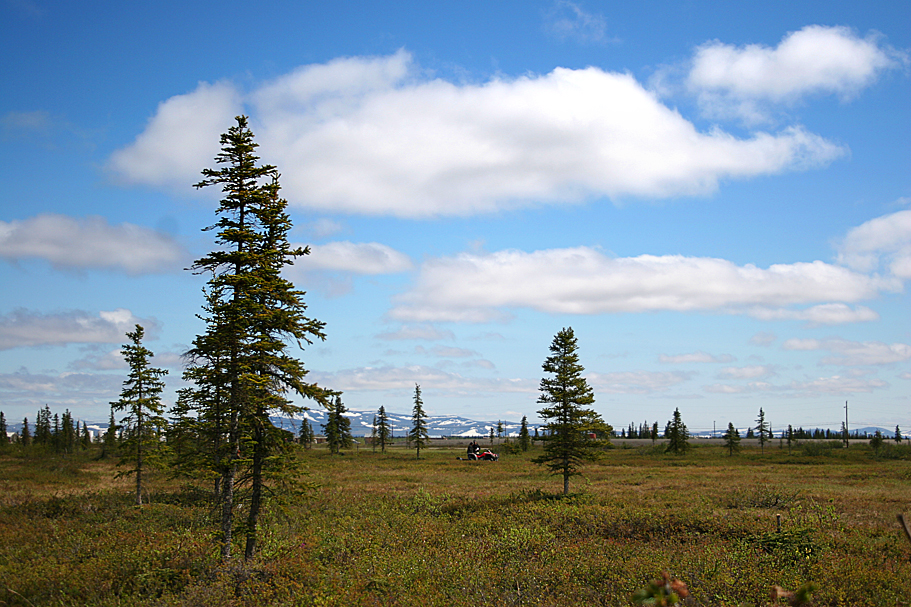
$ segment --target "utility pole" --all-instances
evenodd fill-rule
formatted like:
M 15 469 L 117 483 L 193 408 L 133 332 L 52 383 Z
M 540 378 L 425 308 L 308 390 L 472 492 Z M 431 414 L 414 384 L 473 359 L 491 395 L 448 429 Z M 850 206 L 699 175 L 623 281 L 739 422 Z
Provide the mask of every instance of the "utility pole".
M 717 422 L 713 421 L 713 433 L 712 438 L 714 439 L 716 436 L 716 423 Z
M 844 438 L 845 448 L 848 448 L 849 443 L 848 442 L 849 438 L 848 421 L 848 401 L 846 401 L 845 406 L 845 429 Z

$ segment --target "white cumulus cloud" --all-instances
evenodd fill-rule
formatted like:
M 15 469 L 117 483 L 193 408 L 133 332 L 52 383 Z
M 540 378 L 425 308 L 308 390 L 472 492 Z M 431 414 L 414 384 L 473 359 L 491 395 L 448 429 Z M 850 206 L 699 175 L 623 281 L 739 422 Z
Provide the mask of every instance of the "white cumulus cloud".
M 160 103 L 145 129 L 130 145 L 113 153 L 106 166 L 115 177 L 131 184 L 162 186 L 186 192 L 202 179 L 201 170 L 214 164 L 213 159 L 219 151 L 220 135 L 233 125 L 234 117 L 242 112 L 241 96 L 231 83 L 221 82 L 216 84 L 202 83 L 193 92 L 172 97 Z
M 730 313 L 749 313 L 757 307 L 779 307 L 834 300 L 851 302 L 875 297 L 883 290 L 898 290 L 901 285 L 894 281 L 859 274 L 845 268 L 817 261 L 806 263 L 780 264 L 762 268 L 751 265 L 739 266 L 723 259 L 648 255 L 626 258 L 613 258 L 587 246 L 530 252 L 509 250 L 486 254 L 468 253 L 424 261 L 412 289 L 399 297 L 389 316 L 401 320 L 415 322 L 451 321 L 484 322 L 505 317 L 512 308 L 527 308 L 550 313 L 590 314 L 657 311 L 714 311 Z
M 844 148 L 798 127 L 740 138 L 719 130 L 701 132 L 675 110 L 663 104 L 629 74 L 612 73 L 593 67 L 582 69 L 557 68 L 548 74 L 494 79 L 481 83 L 457 83 L 423 77 L 405 50 L 390 56 L 341 58 L 325 64 L 303 66 L 244 95 L 230 84 L 201 84 L 197 90 L 162 102 L 142 135 L 112 156 L 108 168 L 127 182 L 186 189 L 199 180 L 199 170 L 212 165 L 219 133 L 227 130 L 242 98 L 247 104 L 264 159 L 282 169 L 284 192 L 292 205 L 319 211 L 409 217 L 464 216 L 532 204 L 574 202 L 593 197 L 668 197 L 711 193 L 723 179 L 742 179 L 823 165 L 845 154 Z
M 183 247 L 168 235 L 143 227 L 127 223 L 111 226 L 103 217 L 90 217 L 79 219 L 57 214 L 43 214 L 22 221 L 0 222 L 0 258 L 15 261 L 27 259 L 43 259 L 59 268 L 76 269 L 104 268 L 135 274 L 170 271 L 181 268 L 187 254 Z
M 710 114 L 723 116 L 735 114 L 750 118 L 760 118 L 766 113 L 766 103 L 790 104 L 810 94 L 834 94 L 844 99 L 849 99 L 877 80 L 884 71 L 907 64 L 908 56 L 885 45 L 875 33 L 862 38 L 849 28 L 811 25 L 785 36 L 776 48 L 753 44 L 738 47 L 717 41 L 707 43 L 697 49 L 686 79 L 687 88 L 699 97 L 701 104 Z
M 850 230 L 838 245 L 838 262 L 855 269 L 868 272 L 879 269 L 882 261 L 886 262 L 887 270 L 897 277 L 904 279 L 911 279 L 911 210 L 904 210 L 870 220 Z

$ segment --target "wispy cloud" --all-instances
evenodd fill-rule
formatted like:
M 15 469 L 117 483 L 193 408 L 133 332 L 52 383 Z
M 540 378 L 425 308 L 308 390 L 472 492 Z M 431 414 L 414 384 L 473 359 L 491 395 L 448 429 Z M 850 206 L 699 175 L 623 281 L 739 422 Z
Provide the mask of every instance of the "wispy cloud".
M 791 309 L 758 307 L 751 310 L 748 315 L 761 320 L 793 320 L 806 321 L 808 326 L 833 325 L 874 321 L 880 318 L 879 314 L 868 307 L 859 305 L 853 307 L 840 303 L 827 303 L 818 305 L 803 309 Z
M 179 270 L 187 259 L 187 251 L 169 235 L 129 223 L 111 225 L 102 217 L 92 217 L 79 219 L 57 214 L 44 214 L 22 221 L 0 222 L 0 258 L 10 261 L 37 259 L 48 261 L 57 268 L 74 270 L 107 269 L 122 271 L 131 274 L 155 273 Z
M 151 339 L 157 333 L 159 326 L 155 319 L 141 319 L 134 316 L 130 310 L 120 308 L 112 311 L 102 311 L 96 314 L 80 311 L 45 314 L 22 309 L 0 316 L 0 350 L 24 347 L 54 345 L 104 343 L 125 343 L 125 333 L 134 329 L 136 324 L 142 325 Z
M 826 395 L 839 394 L 868 393 L 878 389 L 888 387 L 888 383 L 879 379 L 866 379 L 854 377 L 832 376 L 800 381 L 795 381 L 786 388 L 797 396 L 810 395 Z
M 7 137 L 31 135 L 35 134 L 42 135 L 46 135 L 50 133 L 52 126 L 52 122 L 49 115 L 46 111 L 38 110 L 25 112 L 11 111 L 0 117 L 0 131 Z
M 31 18 L 39 18 L 44 16 L 46 12 L 39 4 L 30 0 L 6 0 L 7 4 L 24 16 Z
M 562 40 L 573 40 L 584 44 L 603 43 L 607 41 L 607 22 L 603 15 L 587 12 L 580 4 L 566 0 L 557 0 L 545 16 L 545 30 L 552 35 Z
M 878 379 L 836 375 L 832 376 L 800 380 L 796 380 L 786 384 L 778 385 L 763 381 L 756 381 L 739 384 L 731 384 L 721 383 L 704 386 L 703 390 L 708 393 L 715 394 L 742 395 L 766 392 L 774 392 L 776 397 L 787 398 L 830 397 L 837 394 L 846 395 L 858 393 L 869 393 L 889 386 L 888 382 Z
M 402 367 L 389 366 L 348 369 L 330 373 L 313 372 L 307 378 L 311 377 L 322 385 L 328 385 L 346 392 L 365 391 L 413 392 L 415 383 L 419 383 L 425 392 L 431 390 L 442 395 L 462 395 L 519 392 L 533 394 L 538 391 L 538 380 L 530 379 L 509 379 L 499 378 L 489 379 L 463 376 L 459 374 L 447 372 L 438 368 L 418 365 L 411 365 Z
M 99 350 L 95 347 L 90 347 L 84 356 L 71 362 L 67 367 L 72 370 L 81 371 L 95 370 L 99 371 L 120 370 L 129 368 L 120 349 L 108 350 Z M 156 352 L 148 359 L 151 365 L 158 368 L 179 368 L 183 366 L 184 361 L 180 353 L 171 351 L 169 352 Z
M 777 373 L 772 366 L 766 365 L 751 365 L 742 367 L 727 367 L 720 370 L 717 377 L 724 379 L 749 379 L 764 378 L 772 376 Z
M 876 341 L 860 342 L 851 341 L 838 338 L 818 339 L 795 339 L 786 340 L 783 345 L 784 350 L 799 351 L 828 351 L 835 355 L 821 359 L 821 364 L 847 366 L 885 365 L 911 360 L 911 345 L 900 343 L 888 344 Z
M 415 353 L 426 355 L 430 355 L 443 358 L 460 358 L 475 357 L 479 356 L 478 352 L 472 350 L 456 347 L 436 346 L 428 350 L 422 346 L 415 346 Z
M 310 270 L 324 270 L 349 272 L 357 274 L 374 275 L 404 272 L 413 269 L 413 264 L 408 256 L 386 245 L 375 243 L 332 242 L 320 245 L 311 245 L 311 254 L 299 260 L 296 266 L 305 271 Z
M 826 165 L 845 154 L 845 148 L 798 127 L 740 138 L 716 129 L 703 133 L 629 75 L 596 69 L 556 69 L 549 74 L 493 79 L 483 83 L 455 83 L 423 77 L 408 52 L 402 51 L 387 57 L 337 59 L 326 64 L 305 66 L 243 95 L 232 83 L 201 84 L 195 91 L 163 101 L 145 130 L 133 143 L 112 155 L 107 167 L 124 182 L 175 188 L 186 193 L 199 178 L 199 169 L 212 165 L 220 132 L 227 130 L 245 100 L 267 161 L 282 167 L 285 192 L 291 204 L 319 211 L 407 217 L 464 216 L 532 205 L 575 203 L 595 197 L 624 198 L 659 198 L 712 193 L 723 179 L 742 179 Z
M 767 347 L 773 343 L 777 340 L 777 335 L 771 332 L 763 331 L 755 334 L 750 338 L 749 343 L 755 345 Z
M 717 356 L 704 352 L 700 351 L 691 353 L 676 355 L 659 355 L 659 362 L 667 364 L 711 363 L 728 363 L 733 361 L 734 359 L 731 355 L 727 354 Z
M 593 373 L 587 374 L 587 379 L 596 393 L 625 394 L 646 394 L 665 391 L 690 379 L 693 374 L 686 372 L 663 372 L 641 371 L 631 371 L 629 372 Z
M 334 220 L 327 218 L 321 218 L 304 226 L 304 229 L 308 230 L 315 238 L 320 239 L 335 235 L 343 230 L 344 226 L 340 223 Z
M 441 330 L 429 323 L 422 324 L 412 324 L 404 325 L 394 331 L 386 332 L 376 335 L 376 338 L 384 341 L 393 340 L 422 340 L 427 341 L 450 340 L 456 339 L 453 331 Z

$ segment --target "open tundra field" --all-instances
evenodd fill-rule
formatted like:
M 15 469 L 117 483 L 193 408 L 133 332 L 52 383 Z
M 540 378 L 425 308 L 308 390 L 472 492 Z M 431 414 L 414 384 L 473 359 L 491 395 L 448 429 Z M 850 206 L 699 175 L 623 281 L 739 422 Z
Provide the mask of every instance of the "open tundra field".
M 812 443 L 792 448 L 766 445 L 764 454 L 750 446 L 730 458 L 717 442 L 701 441 L 685 456 L 665 456 L 660 444 L 619 442 L 571 482 L 572 496 L 560 497 L 563 482 L 529 461 L 536 453 L 502 454 L 499 462 L 458 461 L 464 450 L 453 441 L 437 441 L 417 459 L 401 445 L 382 454 L 365 447 L 334 457 L 322 448 L 296 451 L 307 486 L 301 492 L 277 491 L 268 509 L 260 554 L 251 562 L 219 562 L 214 541 L 215 515 L 206 484 L 156 473 L 150 481 L 149 505 L 134 506 L 131 480 L 113 480 L 117 467 L 91 452 L 64 457 L 9 450 L 0 456 L 0 605 L 632 605 L 632 594 L 666 571 L 686 584 L 692 605 L 770 605 L 773 586 L 794 590 L 813 583 L 812 605 L 897 605 L 911 602 L 911 542 L 902 534 L 896 515 L 911 508 L 911 450 L 888 443 L 876 454 L 861 441 L 846 450 L 829 443 Z

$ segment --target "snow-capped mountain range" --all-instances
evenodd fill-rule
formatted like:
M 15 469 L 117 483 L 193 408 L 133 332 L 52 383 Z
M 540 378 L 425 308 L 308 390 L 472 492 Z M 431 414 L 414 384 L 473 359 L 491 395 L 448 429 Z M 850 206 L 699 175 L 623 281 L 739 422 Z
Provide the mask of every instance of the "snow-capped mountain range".
M 427 416 L 426 421 L 429 435 L 433 438 L 442 437 L 488 437 L 492 427 L 496 433 L 499 421 L 478 421 L 456 416 Z M 322 426 L 326 423 L 326 411 L 322 409 L 306 410 L 293 418 L 283 417 L 271 417 L 273 424 L 297 435 L 303 419 L 309 420 L 315 434 L 322 434 L 323 430 Z M 371 436 L 375 411 L 349 411 L 344 414 L 351 421 L 351 434 L 356 437 Z M 387 412 L 387 418 L 392 427 L 394 437 L 404 437 L 413 424 L 411 414 Z M 502 420 L 503 436 L 518 436 L 521 424 L 519 422 Z M 104 433 L 108 426 L 108 422 L 99 422 L 87 421 L 86 423 L 91 433 L 96 436 Z M 20 432 L 22 423 L 8 423 L 8 433 Z M 533 426 L 529 426 L 529 432 L 534 432 Z M 30 421 L 32 433 L 35 428 Z
M 429 416 L 425 418 L 428 432 L 431 437 L 488 437 L 492 427 L 496 434 L 498 423 L 502 423 L 503 436 L 517 436 L 522 423 L 508 420 L 478 421 L 456 416 Z M 307 419 L 316 433 L 322 434 L 322 426 L 326 421 L 326 411 L 321 409 L 312 409 L 304 412 L 296 418 L 273 417 L 272 421 L 277 426 L 288 430 L 296 434 L 299 430 L 302 419 Z M 370 411 L 349 411 L 344 414 L 351 421 L 351 432 L 353 436 L 370 436 L 373 428 L 373 422 L 376 412 Z M 387 417 L 393 431 L 393 436 L 403 437 L 413 425 L 411 414 L 387 412 Z M 529 432 L 534 432 L 533 426 L 529 426 Z

